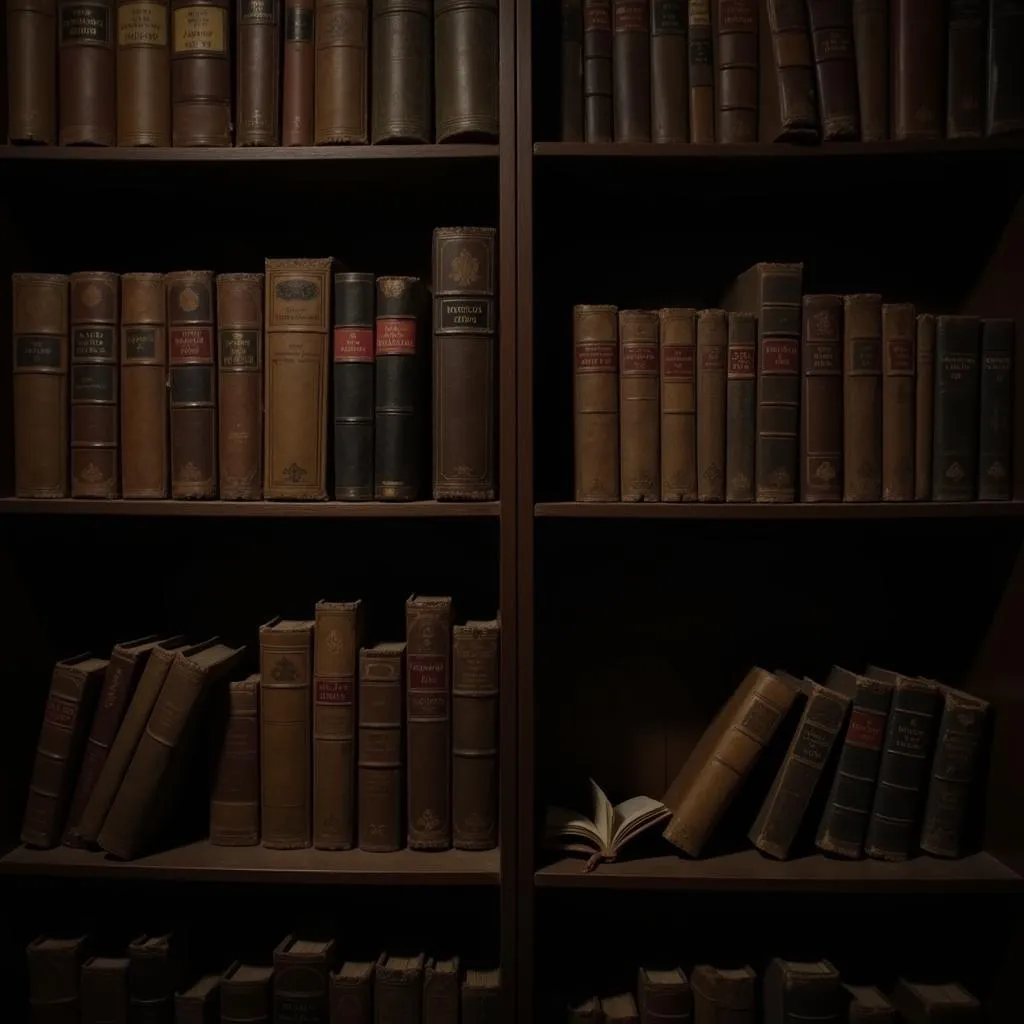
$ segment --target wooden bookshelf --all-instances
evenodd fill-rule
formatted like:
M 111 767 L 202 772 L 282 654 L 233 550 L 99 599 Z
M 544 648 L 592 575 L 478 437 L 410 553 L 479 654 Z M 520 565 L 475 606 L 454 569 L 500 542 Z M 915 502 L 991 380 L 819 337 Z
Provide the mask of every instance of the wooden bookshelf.
M 537 518 L 588 519 L 666 519 L 779 521 L 784 520 L 957 519 L 1018 517 L 1024 514 L 1024 499 L 1002 502 L 936 502 L 902 503 L 875 502 L 861 503 L 792 503 L 768 504 L 746 503 L 714 503 L 542 502 L 535 505 L 534 513 Z

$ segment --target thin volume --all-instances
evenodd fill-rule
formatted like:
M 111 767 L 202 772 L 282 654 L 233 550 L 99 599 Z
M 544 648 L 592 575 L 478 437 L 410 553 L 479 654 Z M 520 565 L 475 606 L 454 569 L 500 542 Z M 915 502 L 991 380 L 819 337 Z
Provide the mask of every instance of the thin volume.
M 697 453 L 698 501 L 715 502 L 725 500 L 725 487 L 727 381 L 726 372 L 727 350 L 727 314 L 721 309 L 705 309 L 697 313 Z
M 619 497 L 619 365 L 617 308 L 613 306 L 579 305 L 573 309 L 574 323 L 574 493 L 576 501 L 617 501 Z
M 176 146 L 231 146 L 231 104 L 230 41 L 228 0 L 172 0 L 172 54 L 171 58 L 172 144 Z
M 12 143 L 54 144 L 57 138 L 57 37 L 56 20 L 57 0 L 9 0 L 7 8 L 8 140 Z
M 755 467 L 757 403 L 756 377 L 757 357 L 757 318 L 754 314 L 733 312 L 728 317 L 727 379 L 726 388 L 726 502 L 747 502 L 755 500 Z
M 696 354 L 696 310 L 689 308 L 667 308 L 659 311 L 660 325 L 660 402 L 661 500 L 665 502 L 693 501 L 697 499 L 695 358 Z
M 656 311 L 624 310 L 619 312 L 619 354 L 620 496 L 623 501 L 657 501 L 660 495 L 659 350 L 659 323 Z
M 317 28 L 315 34 L 315 144 L 365 144 L 368 140 L 368 64 L 369 0 L 317 0 L 316 9 Z
M 801 142 L 816 142 L 820 133 L 820 121 L 813 65 L 812 43 L 805 0 L 766 0 L 771 44 L 771 52 L 775 70 L 773 85 L 768 86 L 762 99 L 759 137 L 762 142 L 784 141 Z
M 612 77 L 612 0 L 582 0 L 583 36 L 584 137 L 586 142 L 611 142 L 613 138 Z
M 280 63 L 280 22 L 281 0 L 237 0 L 237 79 L 236 144 L 240 146 L 274 146 L 279 142 L 279 121 L 278 114 Z
M 946 52 L 946 5 L 932 0 L 892 0 L 892 8 L 893 116 L 894 136 L 897 140 L 942 138 L 945 134 Z
M 648 0 L 613 0 L 612 70 L 613 74 L 613 125 L 615 142 L 650 142 L 651 134 L 650 116 L 651 106 L 650 49 L 650 33 Z
M 979 318 L 963 316 L 938 316 L 936 320 L 933 425 L 932 501 L 968 501 L 976 498 L 978 473 L 980 325 Z
M 115 17 L 114 0 L 58 0 L 59 65 L 59 140 L 61 145 L 87 145 L 110 146 L 115 145 L 115 92 L 116 88 Z
M 688 43 L 689 117 L 690 143 L 707 144 L 715 141 L 715 118 L 713 40 L 710 0 L 688 0 Z
M 373 143 L 428 143 L 432 141 L 432 87 L 433 73 L 432 0 L 373 0 L 373 25 L 371 30 L 373 99 L 371 105 Z
M 861 133 L 862 141 L 880 141 L 889 138 L 889 21 L 888 0 L 852 0 L 852 18 Z
M 914 494 L 915 425 L 916 323 L 914 306 L 910 304 L 883 304 L 882 311 L 883 379 L 882 384 L 882 500 L 887 501 L 912 501 Z
M 846 141 L 859 139 L 860 123 L 858 104 L 858 88 L 851 5 L 850 0 L 807 0 L 813 53 L 815 62 L 823 141 Z
M 934 383 L 935 349 L 935 317 L 931 314 L 919 314 L 916 319 L 916 360 L 915 429 L 915 470 L 914 497 L 916 501 L 930 500 L 932 487 Z
M 316 57 L 315 46 L 316 33 L 314 0 L 284 0 L 284 36 L 282 122 L 282 144 L 286 146 L 301 146 L 313 144 L 315 136 Z
M 720 0 L 716 5 L 715 43 L 717 140 L 724 143 L 753 143 L 757 141 L 759 114 L 759 14 L 756 0 Z
M 946 138 L 980 138 L 984 131 L 987 68 L 986 63 L 986 0 L 948 0 L 948 33 L 947 56 L 948 62 L 946 108 Z
M 170 52 L 168 0 L 118 0 L 117 13 L 117 146 L 169 146 L 171 141 Z
M 988 82 L 985 124 L 986 134 L 991 136 L 1024 131 L 1024 62 L 1019 58 L 1024 48 L 1024 6 L 1017 0 L 988 0 Z
M 801 480 L 800 499 L 806 502 L 841 501 L 843 486 L 843 370 L 842 347 L 842 297 L 828 294 L 803 296 L 802 380 L 800 444 Z
M 561 0 L 561 141 L 578 142 L 583 141 L 583 95 L 582 0 Z
M 983 319 L 982 324 L 979 430 L 978 498 L 982 500 L 1009 500 L 1013 493 L 1013 451 L 1015 344 L 1015 322 L 1011 319 Z
M 882 340 L 881 297 L 876 294 L 844 295 L 844 479 L 843 500 L 847 502 L 878 502 L 882 495 Z
M 498 135 L 498 0 L 435 0 L 434 11 L 436 142 L 495 141 Z

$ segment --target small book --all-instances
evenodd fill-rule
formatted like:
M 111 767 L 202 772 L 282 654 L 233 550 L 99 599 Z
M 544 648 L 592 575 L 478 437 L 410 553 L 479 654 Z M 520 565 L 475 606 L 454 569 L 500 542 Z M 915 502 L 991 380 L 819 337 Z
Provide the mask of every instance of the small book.
M 591 794 L 593 803 L 592 818 L 588 819 L 577 812 L 559 807 L 549 808 L 546 823 L 546 835 L 550 844 L 564 851 L 591 855 L 585 870 L 590 871 L 601 862 L 615 860 L 623 846 L 647 829 L 669 817 L 670 813 L 665 804 L 646 796 L 635 796 L 613 806 L 603 791 L 594 781 L 590 780 Z

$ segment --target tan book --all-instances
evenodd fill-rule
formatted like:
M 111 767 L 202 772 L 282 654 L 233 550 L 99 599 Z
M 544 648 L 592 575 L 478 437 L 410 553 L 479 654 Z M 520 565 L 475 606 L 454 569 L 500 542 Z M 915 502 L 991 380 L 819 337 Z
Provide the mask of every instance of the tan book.
M 657 312 L 641 310 L 624 310 L 619 312 L 620 495 L 623 502 L 657 501 L 660 495 L 659 352 L 659 321 Z
M 727 378 L 726 363 L 728 330 L 726 313 L 719 309 L 704 309 L 697 314 L 697 364 L 696 371 L 697 393 L 697 453 L 698 499 L 703 502 L 716 502 L 725 500 L 726 430 Z
M 260 834 L 259 743 L 259 674 L 252 674 L 246 678 L 232 681 L 228 688 L 228 715 L 215 770 L 210 806 L 210 840 L 213 845 L 228 846 L 247 846 L 259 844 Z
M 574 451 L 575 501 L 617 501 L 619 497 L 619 425 L 618 380 L 619 368 L 617 310 L 615 306 L 579 305 L 574 308 Z

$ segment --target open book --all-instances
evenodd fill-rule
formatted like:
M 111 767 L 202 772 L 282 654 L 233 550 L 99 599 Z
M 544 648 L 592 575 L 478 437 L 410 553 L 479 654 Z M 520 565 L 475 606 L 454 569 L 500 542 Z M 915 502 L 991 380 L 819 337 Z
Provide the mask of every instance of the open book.
M 624 845 L 650 827 L 671 815 L 665 804 L 646 796 L 633 797 L 613 806 L 601 788 L 591 779 L 590 784 L 593 806 L 591 820 L 574 811 L 558 807 L 548 808 L 546 823 L 546 838 L 549 845 L 567 852 L 591 854 L 584 870 L 589 871 L 602 861 L 614 861 Z

